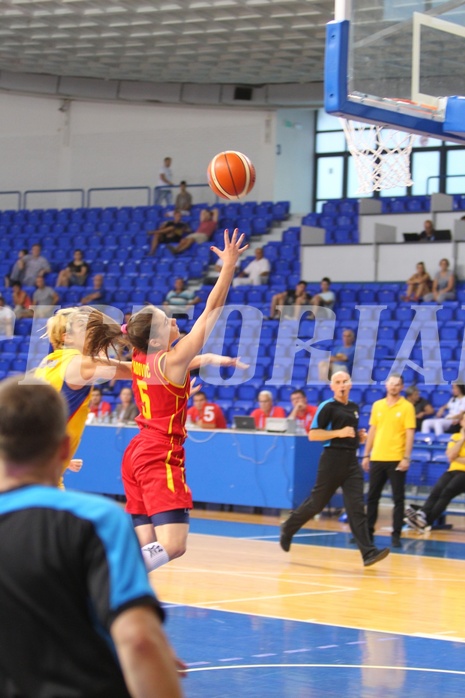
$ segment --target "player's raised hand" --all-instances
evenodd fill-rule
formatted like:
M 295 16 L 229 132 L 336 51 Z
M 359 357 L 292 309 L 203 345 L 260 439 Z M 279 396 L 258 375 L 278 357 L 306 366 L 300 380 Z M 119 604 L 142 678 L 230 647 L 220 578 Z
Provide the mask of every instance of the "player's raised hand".
M 249 246 L 248 244 L 243 244 L 245 238 L 244 234 L 240 234 L 238 229 L 236 227 L 230 239 L 228 228 L 224 232 L 224 249 L 222 250 L 215 246 L 211 246 L 211 250 L 220 258 L 223 260 L 224 264 L 230 262 L 235 264 L 237 260 Z

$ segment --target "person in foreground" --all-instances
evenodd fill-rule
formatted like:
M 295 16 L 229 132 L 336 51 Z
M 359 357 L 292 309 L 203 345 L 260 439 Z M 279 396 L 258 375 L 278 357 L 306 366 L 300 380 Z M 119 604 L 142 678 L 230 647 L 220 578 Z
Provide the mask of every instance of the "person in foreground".
M 0 695 L 4 698 L 64 697 L 89 698 L 182 698 L 178 673 L 184 666 L 175 656 L 162 629 L 163 612 L 150 586 L 130 520 L 116 504 L 100 496 L 60 491 L 57 486 L 65 461 L 69 459 L 70 439 L 66 432 L 67 412 L 65 400 L 51 385 L 32 377 L 16 376 L 0 384 L 0 612 L 2 620 L 0 624 Z
M 323 510 L 339 487 L 343 489 L 344 502 L 353 535 L 362 555 L 364 566 L 368 567 L 385 558 L 389 553 L 389 548 L 377 549 L 370 538 L 364 509 L 363 488 L 363 474 L 356 453 L 359 442 L 363 442 L 366 436 L 365 430 L 358 430 L 358 405 L 349 400 L 351 381 L 348 373 L 340 371 L 332 375 L 330 386 L 335 396 L 320 404 L 309 431 L 309 441 L 325 441 L 318 467 L 316 482 L 309 497 L 297 508 L 281 526 L 280 544 L 283 550 L 289 552 L 292 538 L 303 525 Z
M 237 260 L 248 246 L 243 244 L 244 238 L 236 229 L 230 238 L 227 229 L 224 234 L 224 249 L 210 248 L 224 261 L 219 278 L 208 297 L 205 308 L 187 335 L 179 339 L 179 329 L 174 318 L 169 318 L 162 310 L 150 305 L 143 308 L 129 319 L 127 326 L 123 326 L 95 311 L 88 322 L 89 350 L 90 356 L 97 356 L 126 337 L 134 349 L 132 358 L 133 390 L 136 402 L 141 414 L 136 419 L 141 431 L 131 441 L 124 454 L 122 466 L 122 477 L 127 502 L 126 509 L 131 514 L 147 568 L 151 571 L 185 553 L 189 526 L 189 511 L 192 507 L 192 494 L 186 482 L 184 444 L 187 434 L 185 427 L 190 386 L 189 371 L 207 363 L 240 367 L 247 367 L 238 360 L 211 354 L 198 355 L 208 338 L 223 307 L 233 278 Z
M 432 489 L 430 495 L 420 509 L 416 509 L 410 506 L 405 509 L 405 521 L 413 528 L 421 532 L 429 531 L 434 523 L 443 513 L 452 499 L 465 491 L 465 415 L 460 422 L 460 432 L 452 434 L 448 444 L 446 454 L 449 461 L 449 469 L 442 474 Z

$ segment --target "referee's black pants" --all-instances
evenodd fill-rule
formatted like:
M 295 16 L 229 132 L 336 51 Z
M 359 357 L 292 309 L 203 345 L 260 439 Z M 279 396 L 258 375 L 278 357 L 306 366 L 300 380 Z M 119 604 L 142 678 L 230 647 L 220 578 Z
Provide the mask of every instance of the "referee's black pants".
M 382 491 L 388 479 L 391 485 L 394 504 L 393 517 L 393 535 L 400 537 L 404 521 L 404 509 L 405 489 L 406 471 L 398 471 L 396 469 L 400 461 L 370 461 L 370 470 L 369 489 L 367 499 L 367 516 L 370 535 L 374 534 L 375 525 L 378 517 L 378 506 Z
M 324 509 L 337 489 L 342 488 L 345 508 L 353 535 L 364 559 L 376 549 L 370 538 L 365 514 L 363 490 L 363 472 L 353 449 L 341 449 L 328 447 L 324 449 L 319 462 L 316 480 L 315 484 L 310 495 L 289 517 L 282 525 L 283 532 L 287 535 L 292 536 L 308 521 L 313 518 Z

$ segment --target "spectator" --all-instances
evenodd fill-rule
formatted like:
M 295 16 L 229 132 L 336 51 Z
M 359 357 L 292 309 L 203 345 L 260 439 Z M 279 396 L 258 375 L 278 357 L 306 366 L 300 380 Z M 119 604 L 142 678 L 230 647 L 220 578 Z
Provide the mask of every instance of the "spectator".
M 22 282 L 22 279 L 24 275 L 24 258 L 28 253 L 27 249 L 22 249 L 18 251 L 18 255 L 17 259 L 13 265 L 9 275 L 6 275 L 4 279 L 5 287 L 9 287 L 16 281 Z
M 296 420 L 297 431 L 302 433 L 304 432 L 308 433 L 312 424 L 313 419 L 317 411 L 317 407 L 308 404 L 306 395 L 304 391 L 300 389 L 292 391 L 290 398 L 291 398 L 292 408 L 287 418 Z
M 433 279 L 432 292 L 424 296 L 423 299 L 425 302 L 429 302 L 433 301 L 439 304 L 446 300 L 455 300 L 455 276 L 452 270 L 449 269 L 450 264 L 448 259 L 444 258 L 440 260 L 439 266 L 439 270 Z
M 428 242 L 429 241 L 435 241 L 435 231 L 433 223 L 431 220 L 426 220 L 424 223 L 424 229 L 419 235 L 419 240 Z
M 434 522 L 442 515 L 450 501 L 460 494 L 465 492 L 465 416 L 462 416 L 460 423 L 460 432 L 452 435 L 447 447 L 446 454 L 449 461 L 449 469 L 442 474 L 432 489 L 430 495 L 419 510 L 412 507 L 406 507 L 405 514 L 407 523 L 412 527 L 421 532 L 425 532 L 430 529 Z
M 67 411 L 64 399 L 53 387 L 29 376 L 14 377 L 3 382 L 0 388 L 0 554 L 2 561 L 0 595 L 2 622 L 0 626 L 1 665 L 0 692 L 3 697 L 36 696 L 88 698 L 92 696 L 181 698 L 182 692 L 176 670 L 181 668 L 162 630 L 163 611 L 151 588 L 128 516 L 113 502 L 99 496 L 57 489 L 59 476 L 70 455 L 69 438 L 66 433 Z
M 164 157 L 163 165 L 159 172 L 159 176 L 158 183 L 156 188 L 154 201 L 155 205 L 160 205 L 164 200 L 166 205 L 170 205 L 172 201 L 172 195 L 171 190 L 167 187 L 173 186 L 173 177 L 171 169 L 172 157 Z
M 27 292 L 23 290 L 20 282 L 14 282 L 12 285 L 12 298 L 15 316 L 19 319 L 25 317 L 30 317 L 31 313 L 29 309 L 32 303 L 31 299 L 27 293 Z
M 21 283 L 25 286 L 32 286 L 35 284 L 37 276 L 46 274 L 52 270 L 47 259 L 41 255 L 41 245 L 39 244 L 32 245 L 30 254 L 25 255 L 21 261 L 20 259 L 18 267 L 24 269 L 23 277 Z
M 84 260 L 82 252 L 80 249 L 76 249 L 73 255 L 73 259 L 66 268 L 60 271 L 57 279 L 56 286 L 62 287 L 67 287 L 71 285 L 84 286 L 86 282 L 90 270 L 88 264 Z
M 55 307 L 59 302 L 59 296 L 52 287 L 46 285 L 44 277 L 42 275 L 38 275 L 36 281 L 36 289 L 33 294 L 30 310 L 34 309 L 34 315 L 38 318 L 47 318 L 54 314 Z
M 458 383 L 452 383 L 452 398 L 445 404 L 438 409 L 434 418 L 423 420 L 421 427 L 421 432 L 427 434 L 433 431 L 436 435 L 440 435 L 445 432 L 451 432 L 460 423 L 462 416 L 465 411 L 465 385 Z
M 307 285 L 305 281 L 301 280 L 296 285 L 294 290 L 289 290 L 282 292 L 273 295 L 271 300 L 270 313 L 269 319 L 275 319 L 280 317 L 281 311 L 276 308 L 279 306 L 290 306 L 309 305 L 309 296 L 306 290 Z
M 111 410 L 111 405 L 102 399 L 102 390 L 97 387 L 93 387 L 91 391 L 89 406 L 89 414 L 86 423 L 89 424 L 99 421 L 109 421 Z
M 282 407 L 273 405 L 273 396 L 271 392 L 266 390 L 259 391 L 258 397 L 259 407 L 253 410 L 251 414 L 255 421 L 256 428 L 262 430 L 266 428 L 266 419 L 269 417 L 286 417 L 285 411 Z
M 331 377 L 335 373 L 339 371 L 345 371 L 350 375 L 352 371 L 355 349 L 355 335 L 352 330 L 345 328 L 342 334 L 342 345 L 338 346 L 330 357 L 329 362 L 324 360 L 319 363 L 319 380 L 324 381 Z
M 334 292 L 330 288 L 331 280 L 327 277 L 323 277 L 320 284 L 320 292 L 314 295 L 310 300 L 310 305 L 323 306 L 321 307 L 331 308 L 333 307 L 336 299 Z M 343 370 L 342 368 L 337 370 Z
M 153 236 L 152 238 L 150 250 L 148 254 L 151 255 L 155 254 L 157 248 L 160 242 L 171 241 L 179 242 L 183 236 L 189 232 L 190 228 L 188 224 L 182 221 L 182 215 L 180 211 L 174 211 L 173 220 L 166 221 L 157 229 L 152 231 L 148 231 L 148 234 Z
M 216 230 L 218 222 L 218 217 L 219 213 L 218 209 L 211 209 L 213 210 L 204 209 L 201 213 L 200 222 L 196 231 L 183 238 L 176 247 L 170 245 L 168 247 L 173 254 L 179 254 L 190 248 L 193 244 L 197 243 L 200 244 L 208 241 Z
M 10 306 L 6 305 L 5 300 L 2 294 L 0 292 L 0 337 L 9 337 L 13 336 L 14 325 L 15 319 L 15 314 L 13 310 Z
M 233 286 L 235 287 L 241 285 L 257 285 L 266 284 L 268 281 L 271 267 L 269 260 L 265 258 L 262 247 L 255 250 L 255 259 L 249 262 L 233 281 Z
M 93 286 L 91 291 L 81 298 L 80 304 L 85 305 L 96 303 L 100 305 L 104 305 L 106 301 L 106 296 L 105 291 L 103 286 L 104 278 L 102 274 L 96 274 L 93 278 Z
M 417 302 L 423 299 L 425 295 L 430 292 L 432 283 L 430 275 L 426 271 L 424 262 L 419 262 L 416 266 L 416 271 L 407 281 L 407 289 L 405 294 L 402 298 L 403 301 L 410 301 Z
M 424 419 L 434 413 L 434 407 L 426 399 L 421 397 L 419 390 L 416 386 L 411 386 L 406 389 L 405 394 L 407 401 L 411 402 L 415 408 L 416 422 L 416 431 L 420 430 Z
M 113 414 L 114 414 L 114 420 L 120 423 L 125 423 L 130 421 L 134 421 L 139 413 L 139 411 L 134 401 L 133 393 L 131 389 L 126 387 L 121 389 L 119 396 L 119 404 L 117 404 Z
M 170 305 L 173 306 L 190 306 L 199 303 L 201 299 L 195 294 L 195 291 L 190 290 L 185 287 L 185 281 L 181 278 L 176 278 L 174 284 L 174 289 L 169 291 L 166 296 L 163 305 L 166 306 Z
M 187 420 L 203 429 L 227 429 L 226 419 L 220 407 L 215 403 L 207 401 L 206 393 L 199 391 L 193 397 L 193 405 L 187 411 Z
M 186 189 L 187 185 L 185 180 L 181 181 L 179 186 L 180 190 L 176 197 L 175 202 L 175 211 L 179 212 L 182 214 L 189 214 L 192 207 L 192 196 Z
M 369 489 L 367 497 L 367 515 L 369 532 L 372 540 L 378 515 L 379 500 L 386 482 L 390 481 L 394 503 L 392 535 L 392 547 L 401 548 L 401 534 L 403 525 L 405 486 L 406 473 L 410 465 L 416 423 L 414 407 L 401 394 L 403 378 L 392 373 L 386 382 L 386 398 L 373 402 L 370 418 L 370 426 L 366 442 L 362 465 L 363 469 L 369 473 Z

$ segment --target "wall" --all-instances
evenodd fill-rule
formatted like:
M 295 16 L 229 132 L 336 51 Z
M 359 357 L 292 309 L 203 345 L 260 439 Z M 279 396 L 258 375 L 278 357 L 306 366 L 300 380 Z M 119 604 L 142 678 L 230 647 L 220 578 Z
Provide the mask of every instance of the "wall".
M 218 152 L 229 149 L 242 151 L 250 157 L 257 170 L 256 186 L 248 198 L 252 200 L 290 200 L 293 212 L 306 212 L 310 209 L 312 141 L 314 112 L 308 109 L 284 109 L 277 112 L 269 108 L 215 107 L 201 107 L 136 104 L 61 99 L 0 93 L 0 191 L 133 186 L 155 186 L 163 157 L 170 155 L 173 159 L 172 169 L 176 182 L 185 179 L 191 183 L 207 183 L 206 170 L 211 157 Z M 113 195 L 97 193 L 93 195 L 92 205 L 135 205 L 145 203 L 145 193 L 118 193 Z M 80 206 L 78 195 L 34 195 L 28 196 L 28 208 L 50 206 Z M 15 207 L 15 197 L 0 196 L 0 209 Z M 194 200 L 206 201 L 209 189 L 194 191 Z M 277 142 L 281 152 L 277 156 Z

